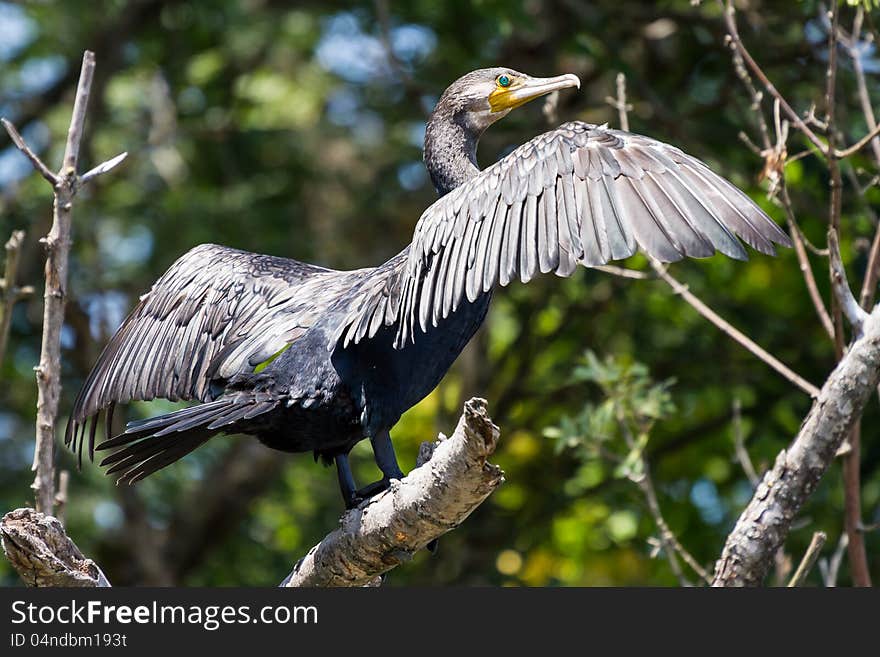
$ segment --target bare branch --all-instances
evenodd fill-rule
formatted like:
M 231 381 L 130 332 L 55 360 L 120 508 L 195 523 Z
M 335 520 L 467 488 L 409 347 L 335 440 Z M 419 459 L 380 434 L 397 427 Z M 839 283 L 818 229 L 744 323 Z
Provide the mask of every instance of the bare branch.
M 676 560 L 676 554 L 706 583 L 711 583 L 712 579 L 708 573 L 680 542 L 663 517 L 652 481 L 647 462 L 642 458 L 643 474 L 636 483 L 644 494 L 649 510 L 660 534 L 660 541 L 672 567 L 679 580 L 686 584 L 686 580 L 681 572 Z
M 627 103 L 626 86 L 626 77 L 624 73 L 619 72 L 616 77 L 616 97 L 606 97 L 604 101 L 617 110 L 618 114 L 620 129 L 629 132 L 628 110 L 629 112 L 633 107 Z
M 124 152 L 100 164 L 79 177 L 78 183 L 80 186 L 84 185 L 95 178 L 108 172 L 117 166 L 128 156 L 128 152 Z
M 55 500 L 56 511 L 55 516 L 63 526 L 65 520 L 65 513 L 68 500 L 69 483 L 70 477 L 68 470 L 63 470 L 59 472 L 58 483 L 58 489 L 56 493 Z
M 842 310 L 857 336 L 861 335 L 863 325 L 868 316 L 854 297 L 849 285 L 841 258 L 837 233 L 833 227 L 828 230 L 828 239 L 830 254 L 830 265 L 832 288 Z
M 811 542 L 795 573 L 787 585 L 789 587 L 797 587 L 803 584 L 807 576 L 814 566 L 827 539 L 827 535 L 823 532 L 814 532 Z
M 79 549 L 67 535 L 59 519 L 25 508 L 8 512 L 0 522 L 0 534 L 6 556 L 26 585 L 37 587 L 110 587 L 109 582 L 99 567 L 90 559 L 85 558 Z
M 784 176 L 780 185 L 779 200 L 785 212 L 789 226 L 789 233 L 793 241 L 799 265 L 806 287 L 819 319 L 826 333 L 833 342 L 834 338 L 834 326 L 818 288 L 805 246 L 807 242 L 796 220 Z
M 54 186 L 58 183 L 58 176 L 52 172 L 42 160 L 31 150 L 13 124 L 3 117 L 0 121 L 6 130 L 14 144 L 30 161 L 35 170 L 39 172 L 48 182 Z
M 880 307 L 864 321 L 864 336 L 854 342 L 827 380 L 794 442 L 777 457 L 774 467 L 767 473 L 728 538 L 716 567 L 713 586 L 751 586 L 760 584 L 768 571 L 775 553 L 782 545 L 794 518 L 834 459 L 837 450 L 860 417 L 867 402 L 880 380 Z
M 670 287 L 698 312 L 726 334 L 785 378 L 813 398 L 818 397 L 819 389 L 792 370 L 756 343 L 717 314 L 690 291 L 687 286 L 681 283 L 667 272 L 663 265 L 651 257 L 650 262 L 660 278 L 664 280 Z
M 53 180 L 54 200 L 53 222 L 49 234 L 42 241 L 46 248 L 44 308 L 42 340 L 39 365 L 35 368 L 38 390 L 35 451 L 32 469 L 37 473 L 32 487 L 36 494 L 36 507 L 38 511 L 51 514 L 54 502 L 54 450 L 55 426 L 61 389 L 60 337 L 64 318 L 73 202 L 78 185 L 76 170 L 84 126 L 86 110 L 95 66 L 94 54 L 88 50 L 84 54 L 61 171 Z
M 826 587 L 836 587 L 837 583 L 840 565 L 842 564 L 843 556 L 847 549 L 848 545 L 848 533 L 842 532 L 840 538 L 833 554 L 830 559 L 821 559 L 819 562 L 819 567 Z
M 23 230 L 14 230 L 5 246 L 6 252 L 5 270 L 4 277 L 0 282 L 0 289 L 3 293 L 3 301 L 0 307 L 0 364 L 2 364 L 7 347 L 11 323 L 13 308 L 18 301 L 33 293 L 33 289 L 30 285 L 22 288 L 16 286 L 19 257 L 25 234 Z
M 433 450 L 426 462 L 398 482 L 393 481 L 391 488 L 345 514 L 339 527 L 308 552 L 297 564 L 280 586 L 288 587 L 337 586 L 361 586 L 405 561 L 433 540 L 457 526 L 503 482 L 503 473 L 498 467 L 488 463 L 487 459 L 494 451 L 501 431 L 489 419 L 485 400 L 472 399 L 464 405 L 464 412 L 453 435 L 431 445 L 423 443 L 423 451 Z
M 619 277 L 638 280 L 648 280 L 656 277 L 647 272 L 611 265 L 591 265 L 590 268 Z
M 733 404 L 733 431 L 736 457 L 753 488 L 759 484 L 760 480 L 755 469 L 750 456 L 745 446 L 744 438 L 742 428 L 742 422 L 741 403 L 739 398 L 735 398 Z
M 717 0 L 722 10 L 726 24 L 731 47 L 737 50 L 743 60 L 754 75 L 771 95 L 780 102 L 782 108 L 793 125 L 799 130 L 823 153 L 828 153 L 827 146 L 804 121 L 775 87 L 745 47 L 739 35 L 736 23 L 734 3 L 730 0 L 725 1 Z
M 864 15 L 864 8 L 860 5 L 857 9 L 854 19 L 852 33 L 848 40 L 844 40 L 844 44 L 851 59 L 856 78 L 860 104 L 869 132 L 873 132 L 878 128 L 866 80 L 862 59 L 857 48 L 860 39 Z M 876 137 L 870 140 L 876 165 L 880 168 L 880 138 Z
M 866 146 L 869 143 L 873 142 L 880 134 L 880 125 L 874 125 L 870 132 L 857 142 L 844 150 L 834 149 L 834 156 L 839 159 L 848 157 L 856 153 Z
M 92 51 L 84 51 L 83 60 L 72 113 L 63 160 L 62 169 L 60 173 L 61 177 L 72 177 L 76 175 L 80 146 L 84 129 L 85 117 L 92 84 L 95 66 L 95 57 Z

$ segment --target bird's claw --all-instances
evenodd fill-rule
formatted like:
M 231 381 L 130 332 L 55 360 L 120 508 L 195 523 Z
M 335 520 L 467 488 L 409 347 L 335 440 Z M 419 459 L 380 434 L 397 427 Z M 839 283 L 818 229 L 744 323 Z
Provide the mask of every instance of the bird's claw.
M 355 508 L 367 500 L 388 489 L 390 486 L 391 479 L 387 477 L 383 477 L 382 479 L 367 485 L 353 492 L 346 502 L 346 508 L 349 509 Z

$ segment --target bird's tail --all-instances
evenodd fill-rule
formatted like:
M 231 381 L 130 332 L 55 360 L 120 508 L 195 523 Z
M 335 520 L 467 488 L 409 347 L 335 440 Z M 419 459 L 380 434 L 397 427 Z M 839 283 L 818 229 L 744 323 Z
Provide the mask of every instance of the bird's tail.
M 275 408 L 282 400 L 257 393 L 246 393 L 222 397 L 216 400 L 162 415 L 129 423 L 124 432 L 97 445 L 96 450 L 104 450 L 122 447 L 101 460 L 101 466 L 110 465 L 107 475 L 120 473 L 117 482 L 132 484 L 180 459 L 219 433 L 235 431 L 236 423 L 256 417 Z

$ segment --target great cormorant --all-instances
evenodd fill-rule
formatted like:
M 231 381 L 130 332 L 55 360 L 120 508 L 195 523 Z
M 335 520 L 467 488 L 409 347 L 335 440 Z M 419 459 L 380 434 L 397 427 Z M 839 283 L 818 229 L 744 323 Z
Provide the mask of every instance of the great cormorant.
M 198 246 L 179 258 L 143 297 L 106 346 L 76 399 L 64 441 L 81 455 L 88 424 L 89 451 L 119 448 L 101 461 L 124 482 L 134 482 L 174 462 L 219 433 L 253 434 L 269 447 L 288 452 L 312 451 L 327 462 L 335 461 L 343 497 L 349 506 L 387 486 L 391 478 L 401 478 L 389 433 L 402 414 L 432 391 L 484 320 L 494 287 L 548 272 L 569 277 L 579 264 L 590 266 L 630 257 L 638 248 L 663 262 L 712 255 L 716 250 L 739 260 L 747 256 L 736 235 L 761 253 L 774 254 L 773 242 L 790 246 L 788 236 L 743 193 L 698 160 L 669 145 L 638 135 L 573 120 L 531 140 L 483 171 L 477 167 L 476 144 L 486 128 L 518 106 L 551 92 L 580 85 L 575 75 L 536 79 L 505 67 L 473 71 L 454 82 L 440 98 L 425 127 L 424 161 L 440 198 L 421 214 L 411 244 L 379 267 L 342 272 L 279 257 L 254 254 L 212 244 Z M 115 404 L 157 398 L 200 401 L 189 408 L 128 424 L 123 434 L 110 438 L 111 415 Z M 351 448 L 368 437 L 383 479 L 357 491 L 347 459 Z M 97 417 L 106 409 L 108 438 L 95 447 Z

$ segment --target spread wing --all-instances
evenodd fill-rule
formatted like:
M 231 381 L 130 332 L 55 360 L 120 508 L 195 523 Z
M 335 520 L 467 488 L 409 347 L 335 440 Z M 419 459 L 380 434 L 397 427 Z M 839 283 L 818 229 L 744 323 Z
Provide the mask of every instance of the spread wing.
M 332 288 L 346 289 L 347 277 L 355 272 L 339 272 L 282 258 L 251 253 L 209 244 L 196 247 L 177 260 L 143 297 L 106 346 L 77 397 L 64 441 L 81 454 L 86 425 L 92 416 L 90 443 L 92 449 L 98 413 L 118 403 L 157 398 L 206 401 L 211 398 L 211 382 L 227 381 L 237 374 L 252 371 L 306 332 L 335 299 Z
M 774 243 L 790 246 L 789 237 L 745 194 L 680 149 L 646 137 L 581 122 L 571 122 L 529 141 L 429 207 L 417 224 L 399 289 L 400 307 L 383 313 L 386 325 L 399 320 L 398 346 L 415 337 L 416 322 L 423 331 L 456 310 L 464 297 L 471 301 L 497 284 L 504 286 L 516 278 L 526 283 L 541 271 L 569 277 L 579 264 L 590 266 L 630 257 L 638 248 L 663 262 L 713 255 L 716 250 L 738 260 L 748 257 L 737 236 L 761 253 L 774 254 Z M 381 298 L 378 294 L 374 304 L 367 303 L 345 330 L 346 343 L 374 335 L 377 322 L 364 323 L 363 314 L 376 315 Z

